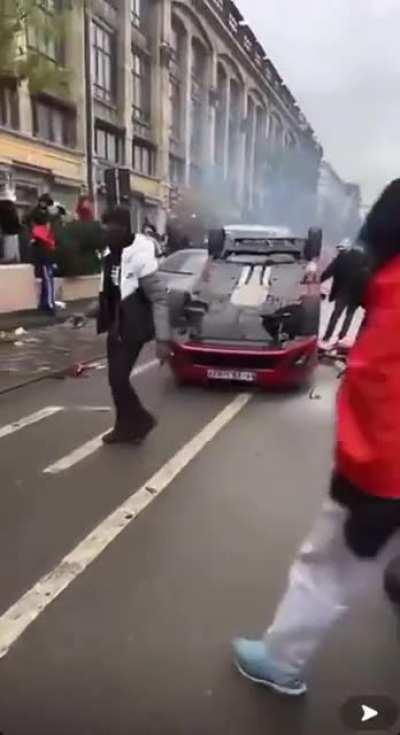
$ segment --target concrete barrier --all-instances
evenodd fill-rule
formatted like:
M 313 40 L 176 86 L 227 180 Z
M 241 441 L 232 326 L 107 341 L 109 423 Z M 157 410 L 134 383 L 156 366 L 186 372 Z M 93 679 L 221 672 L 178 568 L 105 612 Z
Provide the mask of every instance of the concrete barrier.
M 8 265 L 0 265 L 0 314 L 13 312 L 33 310 L 37 308 L 39 295 L 40 283 L 34 276 L 34 271 L 31 265 L 25 264 L 12 264 Z M 55 278 L 56 300 L 70 302 L 87 299 L 95 299 L 98 295 L 100 275 L 82 276 L 72 278 Z
M 10 265 L 0 265 L 0 313 L 5 313 L 19 311 L 31 310 L 37 308 L 37 294 L 35 278 L 33 269 L 31 265 L 23 264 L 14 264 Z
M 61 300 L 68 302 L 86 299 L 96 298 L 99 290 L 100 277 L 97 273 L 96 275 L 86 276 L 81 276 L 73 278 L 67 278 L 61 279 L 62 282 L 60 290 L 60 294 Z

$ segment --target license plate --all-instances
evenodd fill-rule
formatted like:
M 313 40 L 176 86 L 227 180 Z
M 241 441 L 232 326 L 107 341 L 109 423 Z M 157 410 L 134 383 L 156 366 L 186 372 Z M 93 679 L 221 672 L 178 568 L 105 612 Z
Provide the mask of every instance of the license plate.
M 227 370 L 209 369 L 207 372 L 207 377 L 213 380 L 236 381 L 246 382 L 251 383 L 255 381 L 256 377 L 256 373 L 248 371 Z

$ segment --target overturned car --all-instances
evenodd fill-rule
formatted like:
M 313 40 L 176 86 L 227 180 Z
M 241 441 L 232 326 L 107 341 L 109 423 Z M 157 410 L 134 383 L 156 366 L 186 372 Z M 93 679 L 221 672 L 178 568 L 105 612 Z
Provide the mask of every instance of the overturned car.
M 320 292 L 317 263 L 322 246 L 322 231 L 311 228 L 306 238 L 295 237 L 288 229 L 248 226 L 229 226 L 209 233 L 207 252 L 197 258 L 198 273 L 184 272 L 181 282 L 177 273 L 169 288 L 172 335 L 171 367 L 180 383 L 206 383 L 210 381 L 231 381 L 262 386 L 293 386 L 306 383 L 316 365 L 320 312 Z M 180 252 L 181 261 L 185 263 L 185 254 Z M 163 267 L 168 270 L 168 263 Z

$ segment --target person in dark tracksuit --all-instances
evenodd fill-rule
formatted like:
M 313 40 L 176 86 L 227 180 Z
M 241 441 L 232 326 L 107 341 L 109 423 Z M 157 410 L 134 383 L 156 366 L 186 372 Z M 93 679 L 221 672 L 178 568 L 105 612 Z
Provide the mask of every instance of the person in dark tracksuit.
M 338 336 L 339 341 L 344 339 L 347 335 L 358 307 L 358 303 L 352 298 L 352 287 L 354 280 L 354 271 L 360 267 L 360 256 L 357 249 L 351 248 L 339 252 L 336 258 L 330 263 L 321 276 L 321 283 L 333 279 L 332 287 L 330 292 L 329 301 L 334 303 L 334 308 L 332 313 L 324 336 L 323 341 L 328 343 L 332 338 L 339 320 L 344 315 L 344 320 Z
M 157 355 L 161 362 L 167 361 L 170 353 L 170 331 L 167 295 L 159 277 L 154 244 L 149 238 L 141 234 L 133 235 L 131 231 L 129 211 L 123 207 L 117 207 L 103 216 L 107 249 L 104 256 L 98 315 L 98 333 L 108 332 L 107 342 L 109 381 L 116 410 L 116 419 L 114 429 L 102 438 L 105 444 L 142 442 L 156 424 L 156 420 L 144 407 L 130 381 L 130 375 L 144 344 L 156 338 Z
M 337 402 L 335 462 L 330 487 L 330 497 L 326 499 L 310 534 L 300 549 L 291 568 L 287 588 L 271 625 L 259 640 L 235 639 L 234 654 L 236 666 L 245 677 L 281 693 L 295 696 L 306 693 L 305 673 L 329 629 L 343 617 L 355 596 L 383 589 L 383 572 L 399 547 L 400 515 L 400 339 L 400 178 L 387 187 L 370 212 L 363 233 L 363 285 L 358 270 L 354 271 L 356 294 L 362 293 L 361 304 L 366 308 L 366 320 L 349 355 Z

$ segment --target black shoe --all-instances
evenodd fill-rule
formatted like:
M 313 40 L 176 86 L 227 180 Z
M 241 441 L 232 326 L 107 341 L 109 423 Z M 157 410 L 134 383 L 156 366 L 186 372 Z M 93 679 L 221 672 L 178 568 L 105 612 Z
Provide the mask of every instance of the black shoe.
M 147 436 L 157 425 L 157 421 L 152 417 L 151 417 L 146 427 L 139 432 L 123 431 L 120 429 L 115 428 L 103 436 L 102 439 L 103 443 L 107 445 L 118 444 L 139 444 L 143 442 Z
M 136 434 L 134 441 L 136 443 L 140 443 L 144 441 L 147 437 L 158 425 L 158 421 L 152 416 L 150 416 L 146 426 L 140 432 Z

